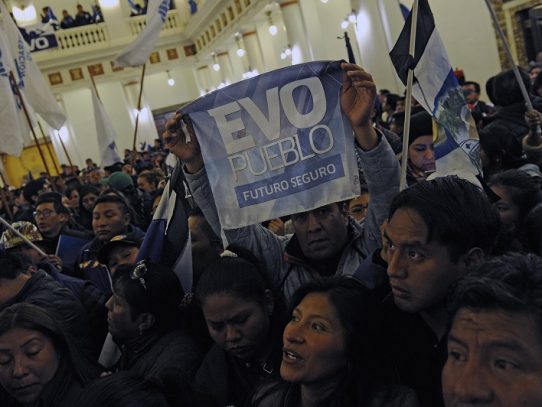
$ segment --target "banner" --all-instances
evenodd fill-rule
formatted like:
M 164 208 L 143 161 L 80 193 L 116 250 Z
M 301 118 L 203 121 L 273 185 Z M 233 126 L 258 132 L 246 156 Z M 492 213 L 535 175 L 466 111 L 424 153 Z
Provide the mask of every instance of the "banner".
M 28 45 L 30 52 L 36 52 L 58 47 L 58 43 L 55 34 L 55 30 L 53 26 L 50 22 L 45 23 L 40 23 L 20 28 L 21 34 Z
M 338 62 L 325 61 L 302 64 L 267 73 L 223 88 L 197 100 L 180 111 L 191 118 L 200 144 L 207 172 L 216 203 L 222 227 L 228 229 L 241 227 L 282 216 L 313 209 L 331 203 L 351 198 L 359 193 L 359 177 L 354 151 L 354 137 L 349 121 L 341 112 L 340 95 L 343 73 Z
M 99 99 L 96 91 L 93 86 L 91 88 L 92 100 L 97 138 L 101 161 L 100 166 L 108 166 L 118 162 L 122 162 L 117 150 L 115 142 L 117 134 L 108 115 L 103 105 Z
M 443 43 L 435 27 L 434 19 L 427 0 L 419 0 L 414 59 L 409 56 L 409 48 L 412 14 L 409 14 L 402 31 L 390 55 L 392 62 L 401 81 L 406 85 L 409 67 L 414 69 L 414 83 L 412 89 L 413 96 L 433 117 L 442 130 L 435 143 L 435 153 L 437 172 L 444 174 L 459 170 L 465 170 L 476 175 L 481 173 L 480 152 L 478 136 L 475 124 L 467 105 L 462 88 L 454 74 Z

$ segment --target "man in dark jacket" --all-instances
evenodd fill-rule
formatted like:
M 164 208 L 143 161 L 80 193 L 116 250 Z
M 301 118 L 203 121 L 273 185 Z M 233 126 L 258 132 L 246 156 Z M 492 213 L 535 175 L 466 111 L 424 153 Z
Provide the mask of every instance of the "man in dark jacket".
M 107 298 L 112 294 L 110 278 L 107 268 L 98 261 L 98 251 L 112 238 L 117 235 L 130 234 L 138 239 L 143 239 L 145 233 L 136 227 L 130 224 L 130 209 L 126 201 L 118 196 L 114 195 L 104 195 L 96 200 L 93 210 L 93 216 L 92 225 L 95 238 L 82 248 L 79 258 L 78 264 L 76 267 L 82 277 L 95 283 L 99 287 Z
M 25 302 L 39 306 L 53 313 L 64 325 L 68 331 L 72 333 L 81 351 L 93 360 L 97 358 L 97 348 L 92 343 L 88 317 L 80 301 L 66 288 L 42 270 L 31 273 L 18 256 L 12 253 L 5 252 L 0 257 L 0 302 L 0 311 L 16 303 Z

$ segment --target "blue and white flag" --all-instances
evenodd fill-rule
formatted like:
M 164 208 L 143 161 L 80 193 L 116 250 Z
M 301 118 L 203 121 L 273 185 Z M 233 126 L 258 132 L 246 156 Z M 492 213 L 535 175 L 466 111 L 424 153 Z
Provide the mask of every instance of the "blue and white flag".
M 66 117 L 60 108 L 54 96 L 50 90 L 39 68 L 33 60 L 29 49 L 26 43 L 2 1 L 0 1 L 0 10 L 3 17 L 0 24 L 0 36 L 4 38 L 12 56 L 16 67 L 16 79 L 20 89 L 35 112 L 39 113 L 42 118 L 54 129 L 59 130 L 66 121 Z
M 13 63 L 3 37 L 0 34 L 0 96 L 0 134 L 0 151 L 11 155 L 20 156 L 23 146 L 23 133 L 29 130 L 23 125 L 21 112 L 17 104 L 16 94 L 10 82 L 9 72 L 14 69 Z
M 132 15 L 138 15 L 142 14 L 143 9 L 140 5 L 136 3 L 132 0 L 128 0 L 128 3 L 130 7 Z
M 434 19 L 427 0 L 419 0 L 418 7 L 418 18 L 416 31 L 415 54 L 413 59 L 409 55 L 409 48 L 412 12 L 407 19 L 403 29 L 394 47 L 390 53 L 390 57 L 400 79 L 406 86 L 409 67 L 414 69 L 414 82 L 412 90 L 413 97 L 429 112 L 443 131 L 436 141 L 435 146 L 435 152 L 437 172 L 443 174 L 464 170 L 476 175 L 481 174 L 479 143 L 477 131 L 462 90 L 452 68 L 440 37 L 435 27 Z
M 97 94 L 95 88 L 91 87 L 92 100 L 97 138 L 101 162 L 100 166 L 108 166 L 118 162 L 122 162 L 117 150 L 115 142 L 117 134 L 107 113 Z
M 147 60 L 152 52 L 159 37 L 162 26 L 166 19 L 170 4 L 170 0 L 149 0 L 147 8 L 146 19 L 146 27 L 130 45 L 120 54 L 115 58 L 115 65 L 125 67 L 131 67 L 143 65 Z
M 324 61 L 302 64 L 263 74 L 216 91 L 201 98 L 181 110 L 191 118 L 201 149 L 222 227 L 228 229 L 250 225 L 289 214 L 310 210 L 331 203 L 348 199 L 359 194 L 359 179 L 354 150 L 354 138 L 350 123 L 341 111 L 340 98 L 343 74 L 339 62 Z
M 177 194 L 168 182 L 161 197 L 161 199 L 144 239 L 138 254 L 138 260 L 148 260 L 153 263 L 158 263 L 170 266 L 179 279 L 186 294 L 192 292 L 193 284 L 191 240 L 187 221 L 188 215 L 184 209 L 183 204 Z

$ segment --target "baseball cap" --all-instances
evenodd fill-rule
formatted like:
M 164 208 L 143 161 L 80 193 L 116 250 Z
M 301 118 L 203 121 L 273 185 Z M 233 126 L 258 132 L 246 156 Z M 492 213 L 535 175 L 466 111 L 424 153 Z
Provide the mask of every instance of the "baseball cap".
M 112 250 L 117 247 L 123 246 L 127 246 L 140 247 L 143 239 L 136 238 L 133 234 L 121 234 L 112 237 L 102 248 L 98 251 L 97 256 L 98 261 L 102 264 L 107 264 L 107 261 Z

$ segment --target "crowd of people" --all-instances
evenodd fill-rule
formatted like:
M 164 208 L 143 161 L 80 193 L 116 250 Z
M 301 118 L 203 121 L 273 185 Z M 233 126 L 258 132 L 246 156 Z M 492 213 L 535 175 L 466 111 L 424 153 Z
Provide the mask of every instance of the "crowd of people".
M 62 10 L 62 18 L 58 20 L 51 7 L 47 6 L 42 8 L 41 23 L 51 25 L 56 30 L 60 28 L 65 29 L 103 22 L 104 20 L 100 7 L 97 3 L 92 6 L 92 13 L 84 9 L 84 7 L 80 4 L 76 4 L 76 11 L 73 17 L 66 9 Z
M 401 157 L 404 98 L 383 90 L 378 93 L 370 74 L 345 62 L 340 104 L 351 125 L 362 185 L 360 197 L 234 230 L 222 230 L 200 148 L 190 120 L 180 113 L 169 120 L 161 138 L 142 152 L 125 151 L 124 161 L 100 169 L 90 158 L 83 170 L 64 164 L 60 176 L 29 180 L 22 188 L 2 190 L 1 216 L 12 221 L 0 238 L 0 405 L 5 406 L 276 406 L 429 407 L 542 405 L 542 249 L 541 140 L 536 128 L 542 123 L 542 65 L 535 64 L 521 74 L 536 110 L 528 112 L 512 70 L 490 77 L 486 87 L 491 103 L 480 102 L 480 84 L 463 81 L 464 94 L 479 130 L 483 176 L 435 174 L 434 129 L 431 117 L 413 100 L 407 157 Z M 159 264 L 137 257 L 154 213 L 165 195 L 175 197 L 175 209 L 167 229 L 168 253 Z M 190 230 L 193 290 L 183 286 L 173 267 L 183 248 L 182 239 Z M 408 159 L 408 188 L 399 192 L 400 162 Z M 175 167 L 166 166 L 167 153 L 178 159 Z

